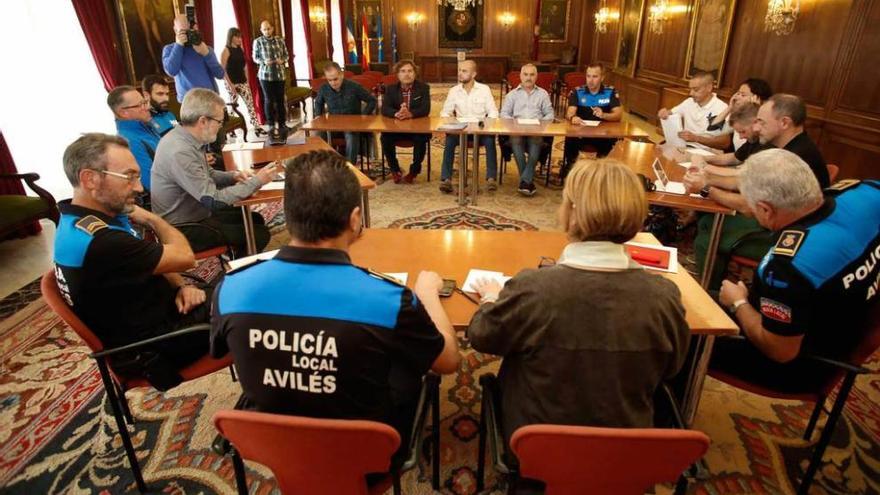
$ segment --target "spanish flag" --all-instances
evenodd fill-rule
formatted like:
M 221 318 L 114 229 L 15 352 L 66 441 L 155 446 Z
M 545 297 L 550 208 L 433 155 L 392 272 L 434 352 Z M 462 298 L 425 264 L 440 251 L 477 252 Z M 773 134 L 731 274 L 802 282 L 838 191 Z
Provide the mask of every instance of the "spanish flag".
M 361 59 L 361 64 L 364 70 L 366 71 L 370 70 L 370 45 L 368 35 L 367 19 L 365 13 L 363 11 L 362 16 L 361 46 L 362 50 Z

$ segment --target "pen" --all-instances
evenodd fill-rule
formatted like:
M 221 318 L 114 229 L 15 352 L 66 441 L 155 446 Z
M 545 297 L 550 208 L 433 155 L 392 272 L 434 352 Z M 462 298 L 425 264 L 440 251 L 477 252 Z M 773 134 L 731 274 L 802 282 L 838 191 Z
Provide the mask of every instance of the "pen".
M 457 288 L 456 286 L 455 291 L 462 295 L 469 300 L 475 304 L 479 305 L 480 304 L 479 300 L 476 299 L 471 296 L 458 287 Z

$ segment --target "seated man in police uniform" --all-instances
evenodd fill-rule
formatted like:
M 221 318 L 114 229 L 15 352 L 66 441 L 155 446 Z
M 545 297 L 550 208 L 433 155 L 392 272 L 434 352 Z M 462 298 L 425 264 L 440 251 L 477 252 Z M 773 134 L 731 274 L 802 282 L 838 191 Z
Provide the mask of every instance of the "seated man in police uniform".
M 207 323 L 209 316 L 205 291 L 185 284 L 178 272 L 192 268 L 195 263 L 193 252 L 184 236 L 160 217 L 135 205 L 135 197 L 143 191 L 139 167 L 124 138 L 94 133 L 83 135 L 66 148 L 63 159 L 64 170 L 74 189 L 73 199 L 59 202 L 61 216 L 55 240 L 54 265 L 60 291 L 77 316 L 91 329 L 107 348 L 119 347 L 198 323 Z M 115 371 L 124 374 L 127 370 L 147 377 L 155 387 L 164 390 L 180 382 L 175 371 L 208 353 L 208 335 L 202 332 L 167 340 L 124 356 L 110 358 Z M 158 242 L 144 240 L 131 224 L 146 226 L 156 234 Z
M 584 121 L 606 121 L 615 122 L 621 120 L 623 111 L 617 91 L 611 86 L 604 86 L 604 68 L 602 64 L 594 63 L 587 66 L 586 73 L 586 86 L 577 88 L 569 94 L 566 118 L 572 125 L 582 125 Z M 577 160 L 578 153 L 582 147 L 589 144 L 596 148 L 598 157 L 603 157 L 610 152 L 616 141 L 615 139 L 599 138 L 566 138 L 564 145 L 564 165 L 560 176 L 565 177 L 572 164 Z
M 871 305 L 877 304 L 880 281 L 877 259 L 880 255 L 880 181 L 841 181 L 823 194 L 816 177 L 804 161 L 789 151 L 775 149 L 757 153 L 749 158 L 740 177 L 740 189 L 761 225 L 779 234 L 777 242 L 760 263 L 751 292 L 741 283 L 722 282 L 719 301 L 735 315 L 747 340 L 716 339 L 710 368 L 779 390 L 795 393 L 815 390 L 816 384 L 835 371 L 833 367 L 822 367 L 800 357 L 806 353 L 846 361 L 861 339 L 860 331 Z
M 393 426 L 401 435 L 403 447 L 407 445 L 422 379 L 425 372 L 452 373 L 459 367 L 460 357 L 453 328 L 439 301 L 442 279 L 434 272 L 421 272 L 412 291 L 395 281 L 352 264 L 348 251 L 362 234 L 361 188 L 342 156 L 330 151 L 315 151 L 300 155 L 286 164 L 284 212 L 291 239 L 272 260 L 257 262 L 229 273 L 215 293 L 212 319 L 211 354 L 222 355 L 231 350 L 244 394 L 239 406 L 258 411 L 314 417 L 376 420 Z

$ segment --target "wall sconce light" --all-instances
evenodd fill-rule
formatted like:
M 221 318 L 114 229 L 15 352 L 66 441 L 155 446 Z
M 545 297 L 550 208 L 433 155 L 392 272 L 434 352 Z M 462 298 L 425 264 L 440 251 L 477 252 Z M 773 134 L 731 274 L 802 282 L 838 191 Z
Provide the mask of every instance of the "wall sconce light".
M 309 13 L 309 17 L 311 21 L 316 27 L 318 31 L 325 32 L 327 28 L 327 14 L 325 10 L 319 6 L 315 6 Z
M 607 34 L 608 26 L 612 21 L 616 21 L 619 17 L 616 11 L 613 11 L 607 7 L 606 0 L 602 0 L 599 8 L 594 16 L 596 33 Z
M 769 0 L 767 11 L 764 22 L 764 32 L 769 31 L 779 36 L 789 35 L 793 32 L 799 12 L 800 5 L 800 0 Z
M 504 29 L 510 29 L 513 25 L 517 19 L 516 15 L 509 11 L 506 11 L 499 14 L 498 19 L 499 23 L 501 24 Z
M 417 12 L 410 12 L 405 18 L 406 21 L 411 30 L 416 31 L 421 24 L 425 18 L 424 14 Z
M 648 20 L 651 32 L 658 35 L 663 34 L 664 29 L 664 25 L 668 19 L 669 8 L 667 0 L 656 0 L 654 4 L 650 7 Z

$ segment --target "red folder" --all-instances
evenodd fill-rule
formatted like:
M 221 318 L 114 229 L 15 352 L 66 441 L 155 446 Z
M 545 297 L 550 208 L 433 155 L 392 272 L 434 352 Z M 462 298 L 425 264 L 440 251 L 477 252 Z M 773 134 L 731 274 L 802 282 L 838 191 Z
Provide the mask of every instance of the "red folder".
M 669 269 L 670 265 L 670 251 L 666 250 L 640 246 L 633 246 L 625 243 L 625 248 L 632 259 L 643 266 L 664 269 Z

